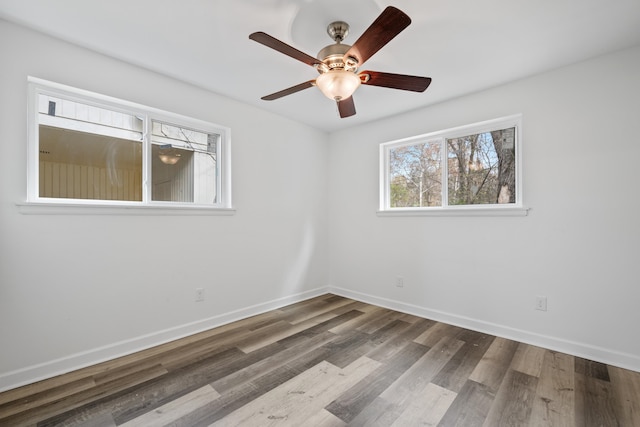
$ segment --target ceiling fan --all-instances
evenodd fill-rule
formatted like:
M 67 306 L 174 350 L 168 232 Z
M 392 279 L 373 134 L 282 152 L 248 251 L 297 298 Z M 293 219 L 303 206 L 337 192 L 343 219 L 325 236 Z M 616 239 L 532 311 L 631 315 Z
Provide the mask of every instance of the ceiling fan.
M 396 7 L 388 6 L 352 46 L 341 43 L 348 33 L 349 25 L 341 21 L 332 22 L 327 28 L 327 33 L 336 43 L 325 47 L 318 54 L 318 58 L 313 57 L 263 32 L 252 33 L 249 38 L 317 69 L 320 74 L 316 79 L 307 81 L 261 98 L 270 101 L 295 93 L 316 85 L 325 96 L 337 102 L 338 111 L 341 118 L 352 116 L 356 113 L 352 95 L 361 84 L 419 92 L 424 92 L 431 82 L 431 78 L 372 71 L 357 72 L 360 66 L 407 27 L 411 22 L 410 17 Z

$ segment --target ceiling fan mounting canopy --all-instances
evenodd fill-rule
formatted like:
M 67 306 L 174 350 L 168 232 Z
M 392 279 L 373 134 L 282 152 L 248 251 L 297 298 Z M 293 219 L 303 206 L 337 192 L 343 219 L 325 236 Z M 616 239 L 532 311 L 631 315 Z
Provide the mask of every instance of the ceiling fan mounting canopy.
M 327 28 L 327 32 L 330 37 L 337 43 L 341 43 L 345 39 L 349 32 L 349 26 L 346 22 L 342 21 L 336 21 L 329 24 Z
M 371 71 L 363 71 L 357 75 L 357 68 L 393 39 L 411 23 L 411 19 L 403 12 L 389 5 L 356 41 L 353 45 L 341 44 L 349 31 L 349 25 L 341 20 L 328 24 L 327 33 L 336 43 L 325 47 L 318 54 L 317 59 L 263 32 L 252 33 L 249 38 L 317 69 L 320 74 L 315 80 L 310 80 L 261 98 L 264 100 L 274 100 L 295 93 L 316 85 L 326 96 L 336 101 L 340 117 L 343 118 L 355 115 L 355 105 L 351 95 L 361 84 L 409 91 L 424 92 L 431 82 L 432 78 Z

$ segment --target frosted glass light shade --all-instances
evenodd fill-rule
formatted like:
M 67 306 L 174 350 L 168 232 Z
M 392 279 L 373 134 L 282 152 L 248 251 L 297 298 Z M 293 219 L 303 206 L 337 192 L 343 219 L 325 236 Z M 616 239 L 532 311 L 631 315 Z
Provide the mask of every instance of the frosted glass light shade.
M 318 76 L 316 80 L 316 84 L 323 94 L 330 99 L 337 101 L 348 98 L 353 94 L 360 84 L 361 82 L 360 78 L 354 72 L 342 70 L 330 70 Z

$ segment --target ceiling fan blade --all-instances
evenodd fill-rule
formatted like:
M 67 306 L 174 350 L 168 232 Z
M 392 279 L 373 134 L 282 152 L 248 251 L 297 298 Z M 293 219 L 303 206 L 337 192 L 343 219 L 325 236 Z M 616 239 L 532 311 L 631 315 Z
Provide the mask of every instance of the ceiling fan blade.
M 316 66 L 322 63 L 318 59 L 298 50 L 287 44 L 263 32 L 256 32 L 249 35 L 250 39 L 269 47 L 286 55 L 311 66 Z
M 350 57 L 355 58 L 359 65 L 361 65 L 407 27 L 411 22 L 410 17 L 400 10 L 392 6 L 388 6 L 369 27 L 356 41 L 344 56 L 346 59 Z
M 352 116 L 356 114 L 355 105 L 351 95 L 350 97 L 342 100 L 337 101 L 338 110 L 341 118 L 344 118 Z
M 304 82 L 286 89 L 280 91 L 263 97 L 260 99 L 269 101 L 273 100 L 292 94 L 311 87 L 315 85 L 315 80 L 311 80 Z
M 369 70 L 359 73 L 363 84 L 418 92 L 424 92 L 430 84 L 432 79 L 428 77 L 413 76 L 373 71 L 367 71 Z

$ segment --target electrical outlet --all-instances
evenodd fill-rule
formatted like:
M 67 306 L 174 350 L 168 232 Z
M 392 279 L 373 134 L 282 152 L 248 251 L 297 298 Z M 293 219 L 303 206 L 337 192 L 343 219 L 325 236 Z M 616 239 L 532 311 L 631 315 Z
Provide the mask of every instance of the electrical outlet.
M 536 297 L 535 308 L 536 310 L 545 311 L 547 311 L 547 297 L 545 296 L 538 296 Z
M 204 301 L 205 297 L 205 293 L 204 288 L 196 288 L 195 291 L 195 300 L 196 302 L 200 302 Z
M 404 278 L 401 276 L 397 276 L 396 279 L 395 286 L 401 288 L 404 286 Z

